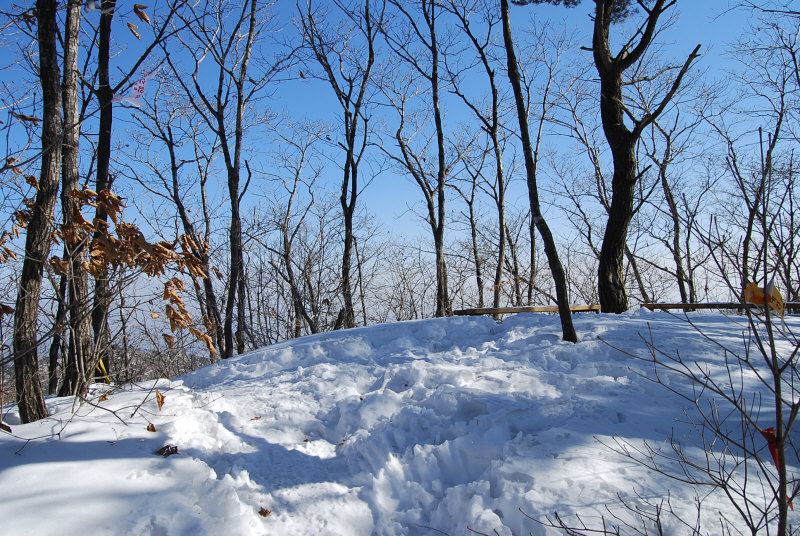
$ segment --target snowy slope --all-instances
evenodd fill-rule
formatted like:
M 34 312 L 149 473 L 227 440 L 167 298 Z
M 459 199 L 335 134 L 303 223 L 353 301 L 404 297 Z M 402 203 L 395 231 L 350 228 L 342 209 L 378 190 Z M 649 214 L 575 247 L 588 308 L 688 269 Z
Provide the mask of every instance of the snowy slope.
M 673 507 L 692 516 L 692 492 L 615 454 L 598 442 L 617 437 L 660 444 L 674 428 L 679 434 L 685 401 L 635 374 L 645 367 L 597 338 L 634 352 L 644 352 L 640 336 L 651 328 L 661 348 L 718 366 L 720 350 L 682 321 L 665 314 L 640 311 L 624 315 L 575 315 L 582 343 L 561 343 L 557 316 L 522 314 L 497 323 L 486 317 L 437 319 L 377 326 L 308 337 L 279 344 L 201 369 L 184 377 L 113 389 L 104 401 L 97 400 L 104 387 L 98 386 L 90 405 L 57 398 L 47 400 L 52 417 L 30 425 L 17 425 L 14 406 L 3 409 L 14 436 L 0 432 L 0 531 L 4 534 L 68 534 L 241 535 L 407 535 L 492 533 L 501 535 L 556 534 L 527 518 L 576 513 L 593 523 L 618 496 L 658 499 L 671 495 Z M 742 327 L 720 314 L 691 316 L 713 339 L 741 345 Z M 709 512 L 729 508 L 722 498 L 711 496 L 704 503 Z M 153 453 L 166 444 L 178 446 L 179 454 L 164 458 Z M 157 409 L 155 388 L 165 396 L 162 410 Z

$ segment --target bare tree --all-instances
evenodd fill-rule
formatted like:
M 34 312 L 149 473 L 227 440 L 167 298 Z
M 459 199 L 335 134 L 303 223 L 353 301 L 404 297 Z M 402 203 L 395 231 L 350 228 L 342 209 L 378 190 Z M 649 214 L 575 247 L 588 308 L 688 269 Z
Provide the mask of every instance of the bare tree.
M 66 298 L 69 311 L 69 343 L 62 385 L 59 393 L 62 397 L 84 391 L 84 383 L 88 380 L 85 368 L 93 362 L 93 346 L 88 284 L 88 276 L 82 265 L 86 254 L 90 234 L 80 231 L 74 224 L 81 208 L 79 201 L 72 196 L 72 192 L 79 189 L 79 145 L 81 126 L 78 93 L 78 56 L 82 3 L 78 0 L 70 0 L 67 5 L 67 14 L 63 42 L 64 53 L 62 91 L 62 101 L 64 125 L 64 133 L 62 153 L 62 170 L 61 202 L 63 219 L 62 233 L 65 250 L 65 259 L 69 264 L 66 279 Z
M 528 120 L 528 110 L 524 101 L 520 74 L 511 31 L 508 0 L 501 0 L 504 42 L 507 58 L 508 76 L 514 92 L 527 177 L 527 181 L 532 220 L 542 239 L 556 290 L 556 297 L 562 328 L 563 340 L 577 343 L 577 336 L 572 321 L 572 316 L 569 306 L 569 298 L 565 273 L 560 261 L 552 233 L 542 214 L 537 183 L 538 155 L 545 114 L 541 113 L 535 148 L 531 141 Z M 542 99 L 543 107 L 547 106 L 547 93 Z M 551 87 L 548 81 L 546 88 Z
M 800 89 L 800 43 L 797 32 L 800 27 L 800 18 L 791 16 L 776 19 L 772 13 L 752 22 L 759 28 L 736 44 L 733 51 L 743 68 L 734 78 L 742 88 L 733 95 L 734 103 L 717 116 L 709 116 L 708 120 L 724 147 L 724 172 L 729 186 L 717 199 L 717 208 L 708 227 L 698 231 L 698 235 L 712 254 L 719 276 L 729 287 L 742 289 L 763 273 L 764 261 L 789 295 L 795 295 L 798 282 L 796 272 L 789 268 L 797 263 L 797 234 L 790 231 L 796 228 L 792 207 L 797 206 L 798 198 L 793 183 L 795 173 L 794 153 L 800 121 L 796 106 L 796 97 Z M 763 248 L 772 245 L 773 255 L 763 257 Z M 768 219 L 764 227 L 761 217 Z
M 276 274 L 287 285 L 290 296 L 291 310 L 286 312 L 292 329 L 290 337 L 299 337 L 306 333 L 304 326 L 311 334 L 320 332 L 323 326 L 320 303 L 323 298 L 315 299 L 317 293 L 311 282 L 310 265 L 307 256 L 300 252 L 309 246 L 307 242 L 309 222 L 316 207 L 314 186 L 322 171 L 320 164 L 313 158 L 312 149 L 329 132 L 318 125 L 289 124 L 285 134 L 277 124 L 273 131 L 279 142 L 279 151 L 275 155 L 274 171 L 269 176 L 274 186 L 266 218 L 259 218 L 250 234 L 250 238 L 277 257 L 278 262 L 271 261 Z M 274 231 L 278 235 L 275 246 L 266 240 Z
M 15 381 L 20 417 L 23 423 L 33 422 L 48 416 L 39 376 L 38 357 L 38 314 L 44 262 L 50 250 L 54 210 L 58 195 L 61 149 L 62 119 L 60 77 L 57 44 L 57 20 L 58 2 L 54 0 L 37 0 L 39 56 L 39 73 L 42 89 L 42 164 L 36 193 L 27 227 L 25 246 L 25 256 L 21 273 L 14 322 L 14 359 Z
M 250 171 L 242 182 L 242 156 L 246 130 L 264 118 L 251 108 L 267 87 L 289 63 L 292 55 L 278 52 L 274 59 L 253 56 L 256 42 L 270 27 L 265 24 L 268 6 L 255 0 L 249 0 L 237 5 L 217 0 L 212 5 L 188 6 L 181 18 L 187 30 L 179 34 L 179 40 L 190 57 L 191 67 L 188 77 L 182 70 L 178 61 L 165 52 L 170 67 L 193 107 L 202 118 L 203 122 L 217 138 L 225 167 L 230 208 L 230 270 L 223 321 L 224 344 L 220 353 L 226 358 L 244 350 L 246 329 L 244 260 L 242 234 L 241 201 L 249 186 L 251 177 Z M 207 71 L 216 84 L 208 85 L 206 75 Z M 234 312 L 236 316 L 236 328 L 234 331 Z
M 215 209 L 208 193 L 208 182 L 214 178 L 213 168 L 215 159 L 219 154 L 219 139 L 206 135 L 199 115 L 191 105 L 180 99 L 180 90 L 165 80 L 160 80 L 154 96 L 133 118 L 140 131 L 133 134 L 135 142 L 132 147 L 123 149 L 124 158 L 117 164 L 123 174 L 140 185 L 157 199 L 165 199 L 173 207 L 166 213 L 175 214 L 180 223 L 181 232 L 191 238 L 192 255 L 198 259 L 202 271 L 209 276 L 196 281 L 195 292 L 206 329 L 212 336 L 215 348 L 224 348 L 223 325 L 219 307 L 220 298 L 214 286 L 214 276 L 220 272 L 211 262 L 211 236 L 214 230 L 212 219 Z M 216 351 L 209 351 L 209 358 L 212 363 L 216 360 Z M 160 219 L 158 214 L 152 214 L 156 221 Z M 141 174 L 141 165 L 147 172 Z
M 435 252 L 437 281 L 436 300 L 436 316 L 449 316 L 452 311 L 449 294 L 447 265 L 445 252 L 446 192 L 448 177 L 466 150 L 471 144 L 471 140 L 461 143 L 456 140 L 451 143 L 455 150 L 449 151 L 446 143 L 441 100 L 442 75 L 440 71 L 442 61 L 440 17 L 442 10 L 437 1 L 421 0 L 410 3 L 390 0 L 400 20 L 398 27 L 386 31 L 387 40 L 394 53 L 408 68 L 407 78 L 395 77 L 393 88 L 383 88 L 398 116 L 398 125 L 394 135 L 400 155 L 387 152 L 388 156 L 413 178 L 425 198 L 426 213 L 425 218 L 432 232 Z M 430 138 L 425 138 L 421 125 L 411 123 L 420 117 L 411 117 L 410 102 L 421 95 L 415 94 L 419 89 L 424 97 L 430 98 L 428 113 L 433 115 L 434 130 Z M 434 163 L 429 163 L 425 153 L 432 144 Z M 421 80 L 424 90 L 417 86 Z M 423 138 L 419 143 L 414 143 L 417 138 Z
M 153 32 L 150 40 L 145 48 L 115 85 L 111 85 L 110 68 L 112 41 L 112 23 L 117 10 L 117 0 L 101 0 L 99 22 L 97 29 L 97 85 L 93 90 L 98 102 L 99 116 L 99 124 L 96 153 L 95 191 L 110 190 L 113 184 L 113 176 L 110 172 L 113 117 L 113 98 L 121 89 L 126 87 L 131 79 L 157 46 L 162 45 L 171 30 L 171 22 L 180 0 L 170 0 L 167 5 L 166 13 L 153 28 Z M 87 372 L 92 373 L 96 365 L 105 359 L 107 351 L 110 345 L 108 321 L 109 310 L 113 294 L 107 274 L 99 273 L 95 276 L 94 301 L 92 311 L 92 327 L 94 335 L 95 352 L 92 363 L 87 366 Z M 108 225 L 108 215 L 101 204 L 97 209 L 94 220 L 102 227 Z M 151 20 L 144 12 L 145 6 L 134 4 L 133 11 L 138 18 L 152 25 Z M 98 228 L 94 234 L 93 239 L 99 239 L 106 230 Z M 128 28 L 140 39 L 140 34 L 129 25 Z
M 702 114 L 693 115 L 687 120 L 683 120 L 683 114 L 676 113 L 673 117 L 664 121 L 653 121 L 647 136 L 643 138 L 643 150 L 655 168 L 661 195 L 653 202 L 656 216 L 652 218 L 644 217 L 650 224 L 647 228 L 649 234 L 657 239 L 670 254 L 674 268 L 661 267 L 656 260 L 645 258 L 641 259 L 674 277 L 682 303 L 695 303 L 701 295 L 697 279 L 699 272 L 709 258 L 709 254 L 695 241 L 695 233 L 701 213 L 700 209 L 711 191 L 714 184 L 711 179 L 701 180 L 691 183 L 689 176 L 693 158 L 687 152 L 698 153 L 690 144 L 697 136 L 702 120 Z M 665 223 L 659 224 L 659 219 Z
M 462 163 L 464 172 L 468 175 L 469 179 L 455 182 L 450 185 L 461 197 L 467 208 L 465 216 L 468 224 L 470 240 L 466 248 L 470 251 L 474 274 L 478 299 L 478 307 L 485 307 L 484 288 L 484 270 L 486 262 L 486 252 L 479 240 L 479 229 L 480 219 L 477 194 L 482 190 L 482 184 L 485 180 L 484 171 L 490 151 L 487 147 L 480 147 L 474 155 L 470 154 L 465 155 Z M 500 289 L 497 283 L 493 291 L 496 295 Z M 505 233 L 503 233 L 503 242 L 505 242 Z M 462 181 L 465 185 L 461 186 Z
M 343 142 L 337 142 L 337 148 L 343 151 L 342 177 L 340 203 L 343 212 L 344 234 L 341 268 L 341 278 L 343 306 L 339 326 L 345 328 L 355 327 L 355 321 L 352 278 L 352 262 L 355 239 L 353 226 L 358 196 L 365 185 L 359 183 L 359 171 L 366 149 L 370 142 L 369 109 L 371 105 L 373 67 L 376 60 L 375 43 L 384 22 L 385 4 L 380 0 L 374 7 L 369 0 L 364 0 L 363 5 L 351 5 L 339 0 L 332 2 L 339 16 L 334 19 L 312 8 L 312 2 L 308 0 L 304 10 L 299 7 L 304 41 L 309 48 L 325 79 L 332 90 L 341 108 Z
M 656 32 L 659 19 L 665 11 L 675 4 L 675 0 L 656 0 L 650 8 L 642 0 L 637 0 L 638 7 L 645 13 L 645 20 L 615 55 L 611 50 L 610 31 L 611 25 L 623 15 L 619 0 L 604 0 L 596 2 L 592 48 L 595 66 L 600 76 L 600 108 L 604 131 L 611 150 L 614 163 L 611 203 L 599 260 L 598 283 L 602 311 L 619 313 L 628 309 L 628 303 L 623 274 L 623 258 L 625 253 L 627 232 L 633 212 L 634 193 L 640 176 L 636 155 L 636 146 L 645 128 L 661 115 L 680 86 L 682 80 L 692 63 L 697 58 L 700 45 L 696 46 L 682 66 L 676 68 L 677 72 L 670 87 L 664 92 L 662 97 L 639 118 L 634 117 L 625 103 L 623 73 L 641 59 L 649 47 Z M 626 116 L 633 125 L 629 128 L 626 124 Z
M 506 217 L 505 213 L 507 182 L 503 163 L 504 133 L 501 115 L 502 95 L 498 86 L 496 61 L 492 53 L 497 30 L 502 20 L 496 9 L 495 3 L 482 0 L 451 0 L 445 6 L 455 17 L 459 29 L 466 37 L 475 60 L 466 62 L 466 66 L 448 66 L 449 76 L 451 80 L 451 91 L 457 95 L 471 111 L 489 139 L 494 175 L 490 188 L 497 212 L 497 258 L 492 286 L 493 294 L 493 307 L 499 307 L 502 293 L 502 282 L 506 251 Z M 467 90 L 466 77 L 472 80 L 473 62 L 477 62 L 479 71 L 485 76 L 488 98 L 484 102 L 469 95 L 472 91 Z M 480 289 L 481 302 L 482 304 L 482 289 Z

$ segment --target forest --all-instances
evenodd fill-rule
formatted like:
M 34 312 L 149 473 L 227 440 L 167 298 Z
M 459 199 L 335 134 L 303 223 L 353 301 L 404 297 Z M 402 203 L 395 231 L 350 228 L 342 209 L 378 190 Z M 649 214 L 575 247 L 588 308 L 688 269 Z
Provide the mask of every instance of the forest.
M 447 316 L 462 307 L 558 305 L 564 341 L 577 341 L 569 304 L 600 304 L 603 313 L 619 314 L 646 302 L 738 300 L 747 283 L 774 283 L 787 301 L 800 301 L 800 190 L 795 189 L 794 153 L 800 136 L 800 11 L 787 0 L 730 0 L 705 13 L 700 35 L 686 31 L 688 2 L 675 0 L 394 0 L 206 1 L 14 0 L 1 7 L 3 162 L 0 307 L 2 405 L 16 399 L 23 423 L 46 417 L 45 394 L 82 395 L 95 380 L 116 383 L 180 375 L 215 361 L 304 335 L 389 322 Z M 742 26 L 710 30 L 733 19 Z

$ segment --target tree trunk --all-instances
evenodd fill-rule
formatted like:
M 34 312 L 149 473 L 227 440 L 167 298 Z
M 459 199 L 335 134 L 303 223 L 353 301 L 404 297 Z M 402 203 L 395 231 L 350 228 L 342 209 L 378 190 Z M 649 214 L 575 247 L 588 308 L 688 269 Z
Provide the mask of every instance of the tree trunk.
M 70 341 L 62 386 L 59 395 L 66 396 L 84 391 L 84 383 L 90 381 L 91 370 L 86 368 L 92 364 L 92 338 L 91 311 L 89 305 L 87 272 L 82 268 L 86 247 L 86 239 L 73 235 L 67 235 L 64 246 L 68 252 L 67 303 L 69 311 Z M 80 212 L 80 203 L 71 197 L 71 191 L 79 189 L 79 160 L 80 122 L 78 104 L 77 58 L 82 5 L 80 0 L 70 0 L 67 7 L 66 28 L 64 34 L 64 58 L 62 88 L 62 104 L 64 115 L 64 132 L 62 152 L 62 182 L 61 201 L 64 224 L 70 226 L 74 215 Z
M 633 212 L 633 202 L 638 173 L 635 147 L 644 129 L 662 113 L 679 87 L 682 79 L 691 64 L 698 56 L 699 44 L 691 53 L 663 98 L 652 110 L 639 119 L 632 118 L 633 127 L 630 131 L 625 124 L 625 117 L 631 113 L 624 104 L 623 85 L 623 72 L 640 59 L 652 41 L 660 15 L 675 2 L 656 0 L 650 10 L 646 11 L 647 19 L 642 26 L 638 43 L 630 43 L 616 56 L 612 55 L 609 36 L 610 28 L 615 16 L 616 0 L 596 0 L 592 49 L 595 66 L 600 77 L 600 107 L 603 129 L 613 157 L 612 199 L 609 208 L 609 216 L 600 253 L 598 272 L 598 291 L 602 312 L 622 313 L 628 309 L 628 300 L 624 283 L 623 262 L 628 230 Z
M 225 346 L 222 358 L 229 358 L 233 356 L 235 346 L 233 324 L 233 313 L 236 303 L 242 267 L 242 240 L 241 219 L 239 207 L 239 168 L 228 168 L 228 186 L 231 208 L 231 219 L 229 235 L 230 251 L 230 270 L 227 301 L 225 309 L 224 332 Z
M 107 190 L 111 188 L 113 180 L 109 173 L 111 153 L 111 141 L 113 117 L 113 107 L 112 103 L 113 93 L 110 83 L 109 72 L 111 27 L 117 0 L 102 0 L 98 41 L 98 79 L 99 85 L 97 93 L 100 110 L 95 191 Z M 92 327 L 96 352 L 91 363 L 87 363 L 86 375 L 93 374 L 96 364 L 107 357 L 110 343 L 108 320 L 109 311 L 112 298 L 108 274 L 105 269 L 95 280 L 94 301 L 92 313 Z M 99 204 L 94 218 L 103 222 L 108 222 L 108 216 L 104 207 Z
M 628 301 L 624 281 L 624 254 L 628 229 L 632 216 L 635 187 L 635 177 L 628 170 L 635 170 L 635 159 L 632 155 L 633 163 L 617 165 L 618 159 L 614 159 L 615 169 L 620 169 L 620 172 L 615 171 L 613 181 L 613 191 L 608 220 L 600 253 L 599 264 L 599 283 L 598 287 L 601 310 L 605 312 L 621 313 L 628 309 Z
M 430 2 L 430 11 L 424 10 L 430 33 L 430 44 L 432 68 L 430 76 L 433 109 L 437 143 L 437 183 L 436 188 L 438 217 L 434 238 L 436 254 L 437 280 L 437 294 L 436 317 L 452 316 L 452 309 L 449 296 L 447 266 L 444 251 L 445 218 L 446 214 L 445 207 L 446 199 L 445 192 L 447 173 L 447 168 L 445 160 L 445 150 L 443 123 L 441 114 L 439 88 L 439 52 L 435 24 L 438 16 L 435 12 L 436 2 Z
M 687 285 L 692 286 L 684 267 L 684 260 L 681 245 L 681 241 L 682 229 L 677 205 L 673 195 L 671 186 L 667 178 L 666 167 L 666 162 L 668 158 L 668 153 L 664 160 L 665 163 L 659 167 L 660 182 L 668 207 L 672 230 L 671 250 L 676 269 L 676 278 L 682 303 L 692 303 L 692 299 L 687 289 Z M 667 151 L 670 151 L 670 140 L 667 138 Z
M 502 292 L 502 278 L 504 269 L 506 250 L 506 244 L 505 197 L 505 190 L 506 190 L 501 148 L 496 129 L 492 133 L 492 138 L 495 155 L 496 177 L 498 192 L 497 206 L 498 226 L 498 250 L 497 263 L 494 280 L 494 286 L 493 307 L 500 308 Z M 495 115 L 495 119 L 497 116 L 497 103 L 496 90 L 493 85 Z
M 64 275 L 59 278 L 59 285 L 57 297 L 58 301 L 57 311 L 54 322 L 55 327 L 49 350 L 48 361 L 48 394 L 53 395 L 58 392 L 59 384 L 59 363 L 63 356 L 64 344 L 64 332 L 67 319 L 67 306 L 66 302 L 67 286 L 67 276 Z M 65 247 L 63 258 L 68 258 L 68 254 Z
M 228 358 L 233 355 L 234 345 L 240 354 L 244 349 L 245 314 L 243 309 L 245 297 L 242 291 L 244 279 L 242 227 L 240 209 L 240 203 L 242 194 L 240 185 L 241 155 L 244 131 L 244 115 L 248 99 L 245 95 L 244 90 L 254 40 L 257 29 L 256 13 L 258 9 L 257 0 L 250 0 L 249 15 L 247 21 L 247 35 L 239 68 L 238 78 L 232 79 L 236 90 L 235 99 L 236 110 L 232 152 L 227 139 L 224 135 L 226 131 L 223 113 L 217 113 L 218 131 L 221 135 L 220 141 L 227 169 L 228 189 L 231 207 L 231 218 L 229 238 L 230 242 L 230 274 L 224 324 L 225 349 L 222 358 Z M 225 106 L 221 94 L 217 94 L 217 110 L 223 110 Z M 237 326 L 235 334 L 233 328 L 233 309 L 237 308 Z
M 354 163 L 353 156 L 355 149 L 355 137 L 358 120 L 357 112 L 351 123 L 345 113 L 345 122 L 348 140 L 348 145 L 340 201 L 344 218 L 344 239 L 341 269 L 343 305 L 343 315 L 340 327 L 347 329 L 355 327 L 355 318 L 351 277 L 352 252 L 354 239 L 353 230 L 353 219 L 358 193 L 358 180 L 357 167 Z
M 471 245 L 473 261 L 475 266 L 476 283 L 478 294 L 478 307 L 481 308 L 485 307 L 484 294 L 483 264 L 480 257 L 477 232 L 477 219 L 474 206 L 475 200 L 475 181 L 478 177 L 473 178 L 472 194 L 468 202 L 470 230 L 471 234 Z M 502 265 L 498 268 L 502 270 Z M 493 306 L 498 307 L 498 305 Z
M 507 56 L 508 74 L 514 93 L 526 168 L 529 199 L 533 222 L 544 244 L 544 249 L 555 285 L 558 309 L 561 322 L 563 339 L 569 342 L 577 342 L 577 335 L 574 328 L 571 314 L 565 273 L 560 261 L 553 236 L 541 212 L 538 195 L 536 168 L 529 131 L 527 113 L 522 92 L 520 76 L 511 32 L 508 0 L 501 0 L 501 7 L 503 22 L 504 43 Z
M 22 422 L 27 423 L 44 418 L 48 415 L 39 376 L 37 331 L 38 309 L 43 273 L 43 263 L 50 250 L 53 213 L 58 195 L 62 126 L 60 82 L 57 43 L 58 28 L 56 17 L 59 3 L 55 0 L 37 0 L 40 80 L 42 88 L 42 154 L 39 184 L 26 234 L 25 252 L 16 303 L 13 340 L 16 395 Z

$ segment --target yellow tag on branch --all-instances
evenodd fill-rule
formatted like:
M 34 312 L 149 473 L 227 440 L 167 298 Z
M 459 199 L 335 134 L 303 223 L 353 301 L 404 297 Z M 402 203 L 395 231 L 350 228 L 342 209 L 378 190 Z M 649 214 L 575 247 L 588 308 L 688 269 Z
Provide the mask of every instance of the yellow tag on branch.
M 767 293 L 765 294 L 764 289 L 760 287 L 755 283 L 750 282 L 746 287 L 744 291 L 744 302 L 763 306 L 767 305 L 774 309 L 783 317 L 784 312 L 784 301 L 779 291 L 771 284 L 767 285 Z

